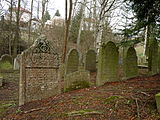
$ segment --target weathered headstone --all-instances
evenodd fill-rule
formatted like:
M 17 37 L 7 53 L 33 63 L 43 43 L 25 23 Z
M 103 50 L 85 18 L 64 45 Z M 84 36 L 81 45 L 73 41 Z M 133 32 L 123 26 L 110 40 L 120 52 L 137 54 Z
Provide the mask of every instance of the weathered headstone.
M 153 39 L 153 41 L 152 39 L 149 47 L 149 51 L 148 64 L 149 70 L 151 73 L 153 75 L 158 73 L 158 55 L 159 57 L 158 52 L 158 44 L 156 39 Z
M 9 70 L 13 68 L 13 60 L 12 56 L 11 56 L 7 54 L 3 55 L 2 54 L 0 61 L 0 69 L 3 70 Z
M 96 84 L 99 86 L 99 85 L 103 85 L 106 82 L 110 82 L 117 81 L 118 79 L 118 58 L 119 54 L 118 49 L 114 43 L 110 41 L 108 42 L 107 43 L 102 45 L 100 51 L 98 61 L 98 69 L 97 69 L 98 71 Z
M 93 50 L 89 50 L 86 54 L 85 65 L 85 69 L 89 71 L 94 72 L 96 71 L 96 52 Z
M 77 89 L 89 87 L 90 85 L 90 75 L 89 71 L 81 70 L 79 71 L 78 71 L 71 73 L 65 75 L 64 82 L 64 91 L 69 91 Z
M 126 49 L 124 57 L 124 67 L 125 79 L 127 79 L 135 77 L 138 75 L 138 71 L 137 58 L 136 52 L 134 48 L 132 47 L 128 47 L 130 48 Z
M 1 60 L 0 61 L 2 62 L 6 62 L 7 61 L 11 64 L 13 64 L 13 60 L 12 56 L 8 55 L 9 54 L 5 54 L 1 56 Z
M 73 72 L 78 71 L 79 61 L 79 54 L 77 50 L 76 49 L 72 49 L 69 53 L 67 57 L 66 68 L 66 74 L 68 74 Z
M 14 67 L 13 65 L 14 70 L 19 70 L 20 64 L 20 57 L 22 56 L 18 55 L 14 60 Z
M 43 35 L 39 37 L 32 46 L 21 54 L 20 69 L 20 74 L 19 93 L 19 105 L 23 105 L 23 104 L 31 101 L 38 100 L 52 96 L 59 93 L 60 91 L 58 83 L 58 78 L 59 58 L 57 53 L 56 53 L 50 43 L 47 41 L 45 36 Z

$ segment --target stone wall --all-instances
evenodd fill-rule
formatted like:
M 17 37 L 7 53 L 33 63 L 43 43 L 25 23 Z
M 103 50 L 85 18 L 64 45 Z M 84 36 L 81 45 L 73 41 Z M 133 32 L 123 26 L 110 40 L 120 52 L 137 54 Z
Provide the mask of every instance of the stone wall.
M 98 61 L 98 68 L 97 79 L 96 83 L 99 87 L 99 85 L 103 85 L 105 82 L 109 82 L 118 81 L 118 60 L 119 54 L 118 49 L 114 43 L 110 41 L 108 42 L 107 43 L 102 45 L 100 51 Z
M 46 39 L 45 36 L 40 36 L 35 42 L 33 46 L 32 46 L 21 54 L 20 67 L 20 73 L 19 92 L 19 105 L 23 105 L 25 103 L 36 100 L 40 100 L 54 95 L 60 93 L 60 89 L 58 83 L 59 73 L 58 75 L 59 63 L 59 59 L 58 55 L 51 45 Z

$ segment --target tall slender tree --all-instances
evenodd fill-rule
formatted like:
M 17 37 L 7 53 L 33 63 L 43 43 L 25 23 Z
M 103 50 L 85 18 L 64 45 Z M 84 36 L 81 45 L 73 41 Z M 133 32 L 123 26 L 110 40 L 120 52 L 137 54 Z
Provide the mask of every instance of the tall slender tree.
M 19 27 L 20 19 L 20 10 L 21 4 L 21 0 L 18 0 L 18 7 L 16 17 L 16 31 L 14 40 L 13 49 L 13 57 L 15 58 L 17 55 L 17 46 L 19 45 L 17 45 L 20 38 L 20 31 Z

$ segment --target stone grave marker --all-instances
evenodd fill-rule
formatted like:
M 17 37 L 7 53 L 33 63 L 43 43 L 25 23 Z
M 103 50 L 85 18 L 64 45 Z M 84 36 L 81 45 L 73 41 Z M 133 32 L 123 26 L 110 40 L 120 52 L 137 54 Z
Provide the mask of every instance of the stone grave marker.
M 3 56 L 2 54 L 0 61 L 2 62 L 6 62 L 7 61 L 11 64 L 13 64 L 13 60 L 12 56 L 8 55 L 9 54 L 4 54 Z
M 149 47 L 149 54 L 148 61 L 149 59 L 148 64 L 149 70 L 151 73 L 153 75 L 158 73 L 158 55 L 159 57 L 158 52 L 158 44 L 156 39 L 153 39 L 151 42 L 150 46 Z
M 14 60 L 14 67 L 13 65 L 14 70 L 19 70 L 20 66 L 20 57 L 22 56 L 18 55 L 17 56 Z
M 129 47 L 126 51 L 124 57 L 124 67 L 125 79 L 133 78 L 134 77 L 138 76 L 138 68 L 137 57 L 135 49 L 133 47 Z
M 99 85 L 103 85 L 105 82 L 109 82 L 118 81 L 118 62 L 119 54 L 118 49 L 114 43 L 110 41 L 108 42 L 107 43 L 102 45 L 100 51 L 98 61 L 98 70 L 96 83 L 99 87 Z
M 58 55 L 51 44 L 46 40 L 46 36 L 43 35 L 39 37 L 32 46 L 21 54 L 20 67 L 20 73 L 19 92 L 19 105 L 23 105 L 25 103 L 36 100 L 40 100 L 44 98 L 47 98 L 54 95 L 59 94 L 60 90 L 58 83 L 58 79 L 59 59 Z
M 66 72 L 64 73 L 68 74 L 73 72 L 78 71 L 79 61 L 79 54 L 77 50 L 76 49 L 72 49 L 67 56 L 66 67 Z
M 88 50 L 87 54 L 86 52 L 85 65 L 85 69 L 91 72 L 95 72 L 96 70 L 96 52 L 93 50 Z

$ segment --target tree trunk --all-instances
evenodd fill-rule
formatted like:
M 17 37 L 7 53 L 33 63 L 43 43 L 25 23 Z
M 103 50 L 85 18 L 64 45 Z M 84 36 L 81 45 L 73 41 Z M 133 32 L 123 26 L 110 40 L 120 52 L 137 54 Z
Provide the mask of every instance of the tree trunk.
M 31 15 L 29 23 L 29 27 L 28 40 L 28 44 L 30 42 L 31 32 L 31 28 L 32 20 L 33 8 L 33 0 L 31 2 Z
M 20 32 L 19 28 L 20 14 L 20 4 L 21 0 L 18 0 L 18 7 L 16 19 L 17 19 L 16 24 L 16 32 L 14 40 L 13 51 L 13 57 L 15 58 L 17 55 L 17 46 L 19 39 L 19 32 Z
M 69 18 L 68 15 L 68 6 L 67 8 L 68 4 L 67 0 L 66 0 L 65 5 L 65 30 L 64 43 L 64 49 L 62 62 L 65 63 L 66 56 L 67 50 L 68 41 L 69 35 L 69 29 L 71 20 L 72 12 L 72 0 L 70 0 L 70 4 L 69 13 Z
M 9 55 L 13 54 L 12 53 L 11 48 L 11 41 L 13 37 L 12 32 L 13 32 L 12 29 L 12 18 L 13 4 L 13 0 L 11 0 L 10 3 L 11 7 L 10 8 L 10 29 L 9 42 L 9 46 L 8 44 L 9 48 Z
M 77 40 L 77 48 L 79 49 L 81 37 L 80 39 L 81 36 L 81 33 L 83 25 L 85 14 L 85 10 L 86 0 L 84 0 L 84 4 L 82 6 L 82 17 L 81 18 L 79 30 Z

